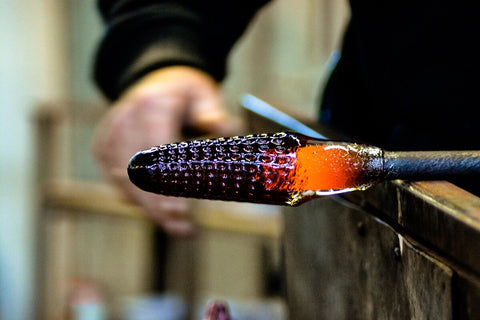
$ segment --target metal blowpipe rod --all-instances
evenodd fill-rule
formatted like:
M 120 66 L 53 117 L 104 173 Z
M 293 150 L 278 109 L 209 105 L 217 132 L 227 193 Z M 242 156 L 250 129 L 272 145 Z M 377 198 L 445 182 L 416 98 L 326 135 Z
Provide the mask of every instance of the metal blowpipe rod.
M 476 176 L 480 176 L 480 151 L 422 151 L 398 152 L 384 151 L 383 180 L 390 180 L 398 179 L 407 180 L 440 180 L 461 177 Z
M 330 195 L 357 190 L 364 190 L 382 181 L 395 179 L 414 180 L 441 180 L 454 177 L 480 175 L 480 151 L 390 152 L 374 146 L 353 143 L 333 141 L 315 138 L 292 132 L 280 132 L 273 134 L 254 134 L 246 136 L 191 141 L 159 146 L 139 152 L 131 158 L 128 168 L 128 173 L 131 181 L 145 191 L 172 196 L 286 205 L 298 205 L 320 196 Z

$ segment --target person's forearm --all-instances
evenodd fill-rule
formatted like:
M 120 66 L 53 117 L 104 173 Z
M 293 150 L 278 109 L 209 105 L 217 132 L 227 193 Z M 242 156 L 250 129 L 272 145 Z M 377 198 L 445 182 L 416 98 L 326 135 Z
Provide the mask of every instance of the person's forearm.
M 108 98 L 115 99 L 129 86 L 148 72 L 161 67 L 173 65 L 188 65 L 204 70 L 220 82 L 224 78 L 226 71 L 226 58 L 232 46 L 241 35 L 252 17 L 268 0 L 234 1 L 200 1 L 196 0 L 186 1 L 139 1 L 129 0 L 125 1 L 99 0 L 99 8 L 107 27 L 105 35 L 100 44 L 95 61 L 94 77 L 99 87 Z

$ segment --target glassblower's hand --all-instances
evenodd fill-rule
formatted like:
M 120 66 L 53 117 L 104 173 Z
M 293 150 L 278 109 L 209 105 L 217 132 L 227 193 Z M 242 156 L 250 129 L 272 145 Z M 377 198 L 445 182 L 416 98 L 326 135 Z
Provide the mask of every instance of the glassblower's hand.
M 162 144 L 171 143 L 181 140 L 181 130 L 185 127 L 195 128 L 203 132 L 209 132 L 222 136 L 229 136 L 239 125 L 228 120 L 226 111 L 221 97 L 219 85 L 208 75 L 194 68 L 181 66 L 173 66 L 151 72 L 136 83 L 113 105 L 99 124 L 92 143 L 92 153 L 102 174 L 120 188 L 127 197 L 142 208 L 150 218 L 161 226 L 169 234 L 181 236 L 192 234 L 195 226 L 190 216 L 186 199 L 167 197 L 144 192 L 132 184 L 127 177 L 126 170 L 130 158 L 138 151 Z

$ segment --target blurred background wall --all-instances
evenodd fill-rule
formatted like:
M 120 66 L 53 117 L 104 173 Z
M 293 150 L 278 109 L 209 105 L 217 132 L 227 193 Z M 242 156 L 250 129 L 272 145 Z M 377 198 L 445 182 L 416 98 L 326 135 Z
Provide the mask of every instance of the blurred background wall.
M 67 7 L 60 1 L 35 1 L 21 0 L 17 1 L 1 0 L 0 5 L 0 179 L 1 186 L 0 193 L 0 319 L 33 319 L 36 257 L 35 253 L 36 219 L 35 161 L 33 140 L 32 121 L 33 110 L 41 100 L 62 99 L 70 95 L 67 22 L 64 15 Z
M 38 169 L 35 154 L 34 114 L 40 104 L 62 101 L 71 101 L 99 105 L 106 104 L 90 80 L 92 56 L 102 29 L 94 0 L 0 0 L 0 319 L 34 319 L 36 303 L 37 268 L 42 259 L 42 253 L 37 252 L 38 228 L 38 193 L 37 185 Z M 233 111 L 239 113 L 237 101 L 240 95 L 246 92 L 254 93 L 284 107 L 286 111 L 308 119 L 316 118 L 317 111 L 318 89 L 322 86 L 326 76 L 325 67 L 329 57 L 339 44 L 339 37 L 348 13 L 345 2 L 333 0 L 277 0 L 263 10 L 237 45 L 231 57 L 230 75 L 224 85 L 227 93 L 227 100 Z M 96 171 L 87 150 L 93 122 L 86 133 L 77 135 L 73 141 L 64 141 L 59 149 L 70 150 L 74 143 L 77 153 L 63 152 L 51 156 L 64 157 L 56 160 L 54 174 L 59 177 L 72 177 L 83 179 L 96 179 Z

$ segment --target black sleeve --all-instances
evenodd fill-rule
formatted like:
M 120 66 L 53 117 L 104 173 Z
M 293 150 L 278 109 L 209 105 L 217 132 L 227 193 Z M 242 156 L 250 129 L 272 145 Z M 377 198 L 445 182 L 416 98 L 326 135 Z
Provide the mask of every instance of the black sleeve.
M 131 84 L 147 73 L 161 67 L 172 65 L 181 65 L 194 66 L 207 72 L 220 82 L 225 76 L 227 55 L 237 39 L 239 38 L 254 15 L 269 0 L 176 0 L 98 0 L 98 6 L 106 27 L 105 35 L 101 41 L 95 58 L 94 79 L 104 94 L 110 99 L 114 100 Z

